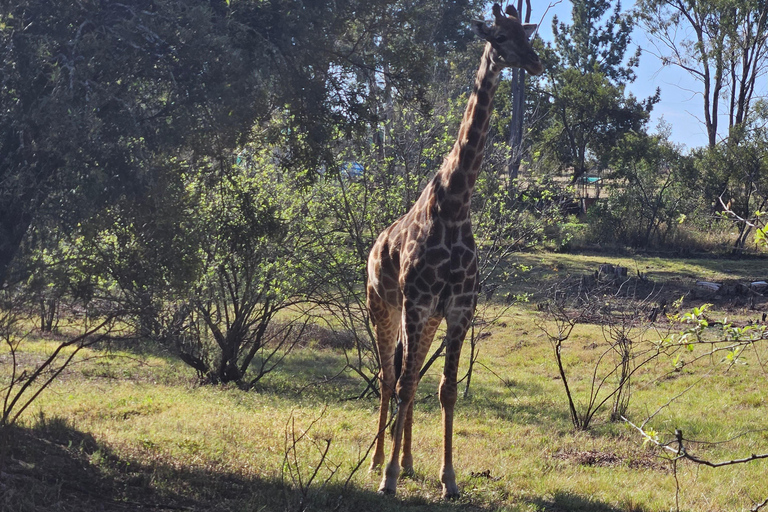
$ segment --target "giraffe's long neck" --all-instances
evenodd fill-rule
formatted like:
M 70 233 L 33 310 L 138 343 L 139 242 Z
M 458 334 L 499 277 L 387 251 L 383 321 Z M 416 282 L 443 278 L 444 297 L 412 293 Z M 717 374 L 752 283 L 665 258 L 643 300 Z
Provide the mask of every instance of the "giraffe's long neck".
M 469 213 L 469 202 L 482 161 L 485 142 L 488 133 L 493 97 L 499 82 L 501 67 L 492 61 L 492 47 L 489 42 L 485 48 L 477 74 L 475 84 L 462 120 L 457 141 L 437 175 L 445 194 L 437 200 L 452 209 L 458 207 L 457 216 L 463 217 Z

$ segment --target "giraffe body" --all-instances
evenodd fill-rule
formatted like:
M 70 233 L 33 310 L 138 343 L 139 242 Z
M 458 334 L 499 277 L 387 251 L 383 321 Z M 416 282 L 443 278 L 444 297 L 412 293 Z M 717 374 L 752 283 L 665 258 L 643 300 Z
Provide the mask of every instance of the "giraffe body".
M 384 445 L 389 401 L 394 391 L 398 407 L 392 430 L 392 449 L 378 492 L 394 495 L 400 472 L 412 473 L 411 432 L 414 397 L 422 368 L 438 325 L 446 319 L 446 351 L 444 370 L 439 389 L 443 429 L 443 457 L 440 475 L 444 497 L 451 498 L 458 495 L 452 458 L 453 411 L 457 396 L 457 372 L 462 343 L 470 326 L 476 303 L 478 280 L 477 254 L 470 221 L 470 200 L 482 159 L 489 123 L 492 101 L 502 69 L 509 66 L 524 68 L 533 74 L 540 74 L 543 68 L 527 39 L 535 26 L 521 24 L 514 9 L 507 8 L 508 18 L 496 3 L 493 8 L 495 23 L 490 27 L 481 22 L 475 22 L 476 32 L 487 40 L 473 91 L 469 99 L 456 143 L 436 175 L 425 188 L 411 210 L 380 234 L 369 255 L 368 266 L 367 305 L 376 331 L 376 343 L 380 359 L 381 400 L 376 445 L 371 468 L 377 468 L 385 462 Z M 399 336 L 403 343 L 402 374 L 396 379 L 394 367 L 394 355 Z

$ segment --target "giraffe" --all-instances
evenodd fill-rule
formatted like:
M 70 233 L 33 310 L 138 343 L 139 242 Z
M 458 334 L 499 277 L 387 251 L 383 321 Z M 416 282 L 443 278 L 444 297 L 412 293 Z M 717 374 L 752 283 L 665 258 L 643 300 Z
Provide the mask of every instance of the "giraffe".
M 383 472 L 379 493 L 394 494 L 400 473 L 413 474 L 411 443 L 414 397 L 421 369 L 437 328 L 444 318 L 446 323 L 444 372 L 439 386 L 443 434 L 443 455 L 440 473 L 444 498 L 455 498 L 459 495 L 452 459 L 452 437 L 454 408 L 457 392 L 457 376 L 461 347 L 474 313 L 478 286 L 476 249 L 470 222 L 470 199 L 480 166 L 489 125 L 492 100 L 503 67 L 519 67 L 536 76 L 543 72 L 543 68 L 528 39 L 537 25 L 521 23 L 514 7 L 508 6 L 505 15 L 497 3 L 492 9 L 495 20 L 491 27 L 480 21 L 473 22 L 474 32 L 487 41 L 474 85 L 459 131 L 458 139 L 437 173 L 408 212 L 379 235 L 369 255 L 368 263 L 367 306 L 374 326 L 380 362 L 381 397 L 376 445 L 371 464 L 372 472 L 384 463 L 384 447 L 389 401 L 395 392 L 398 406 L 392 430 L 392 448 L 389 460 Z M 402 342 L 402 373 L 396 378 L 394 358 L 399 335 Z

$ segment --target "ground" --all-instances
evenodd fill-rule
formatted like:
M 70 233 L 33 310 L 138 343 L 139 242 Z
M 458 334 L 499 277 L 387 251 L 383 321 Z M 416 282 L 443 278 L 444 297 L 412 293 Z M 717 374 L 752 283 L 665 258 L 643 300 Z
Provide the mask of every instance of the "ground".
M 438 363 L 424 377 L 417 396 L 414 427 L 416 475 L 401 482 L 395 499 L 376 495 L 379 475 L 366 472 L 377 407 L 376 397 L 357 398 L 365 385 L 354 372 L 344 370 L 350 355 L 318 329 L 315 341 L 300 348 L 250 393 L 231 387 L 197 385 L 194 373 L 169 355 L 145 346 L 98 347 L 70 368 L 28 409 L 17 427 L 5 429 L 0 471 L 0 510 L 27 511 L 208 510 L 305 510 L 628 511 L 679 510 L 748 510 L 768 497 L 765 461 L 717 469 L 679 462 L 676 473 L 668 458 L 623 422 L 611 422 L 603 408 L 587 432 L 573 429 L 551 344 L 544 332 L 547 314 L 536 306 L 551 300 L 547 292 L 567 275 L 572 283 L 592 275 L 602 262 L 629 267 L 628 280 L 607 283 L 611 302 L 623 293 L 638 302 L 651 295 L 648 306 L 685 297 L 682 310 L 712 301 L 712 323 L 727 316 L 741 326 L 755 321 L 766 308 L 765 296 L 749 301 L 738 295 L 692 297 L 696 280 L 741 282 L 761 279 L 768 266 L 764 260 L 666 259 L 631 257 L 578 256 L 548 253 L 519 255 L 517 263 L 529 269 L 516 280 L 515 294 L 531 293 L 529 303 L 493 306 L 500 316 L 487 324 L 468 395 L 458 401 L 455 433 L 456 465 L 462 496 L 456 503 L 443 503 L 438 479 L 440 415 L 436 392 L 440 369 Z M 660 442 L 671 440 L 676 427 L 696 441 L 729 441 L 721 444 L 691 443 L 689 450 L 715 461 L 768 452 L 768 431 L 761 429 L 768 406 L 766 398 L 768 349 L 759 341 L 727 365 L 722 355 L 696 360 L 703 347 L 680 353 L 682 359 L 658 358 L 634 375 L 628 416 L 638 423 L 655 413 L 647 428 L 657 433 Z M 586 403 L 606 342 L 601 325 L 585 324 L 578 327 L 563 347 L 566 375 L 580 407 Z M 57 339 L 34 335 L 22 355 L 31 364 L 50 351 Z M 676 325 L 664 317 L 651 329 L 633 331 L 638 349 L 659 340 L 658 334 Z M 4 372 L 10 367 L 6 351 L 0 357 Z M 460 375 L 467 370 L 467 349 Z

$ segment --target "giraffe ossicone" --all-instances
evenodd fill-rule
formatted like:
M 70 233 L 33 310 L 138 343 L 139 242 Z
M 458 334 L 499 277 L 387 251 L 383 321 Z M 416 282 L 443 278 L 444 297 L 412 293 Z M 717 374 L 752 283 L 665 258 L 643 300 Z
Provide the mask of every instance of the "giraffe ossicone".
M 381 466 L 385 459 L 384 448 L 389 401 L 395 392 L 399 405 L 392 428 L 392 448 L 379 489 L 379 493 L 394 494 L 400 473 L 413 473 L 411 442 L 414 397 L 421 369 L 439 323 L 446 321 L 446 346 L 445 365 L 439 388 L 443 431 L 443 455 L 440 475 L 444 498 L 455 498 L 459 493 L 453 467 L 452 439 L 454 407 L 457 395 L 457 376 L 461 347 L 473 317 L 477 295 L 478 273 L 476 249 L 470 222 L 470 199 L 482 160 L 494 95 L 503 67 L 518 67 L 538 76 L 544 70 L 528 39 L 536 26 L 521 23 L 515 9 L 508 7 L 505 15 L 498 4 L 493 4 L 494 23 L 489 25 L 481 21 L 472 22 L 475 32 L 487 42 L 455 145 L 434 177 L 408 212 L 380 234 L 369 255 L 368 264 L 367 305 L 376 333 L 376 343 L 381 365 L 380 373 L 381 397 L 376 444 L 371 466 L 372 470 Z M 395 375 L 394 361 L 398 337 L 402 342 L 402 371 L 398 379 Z

